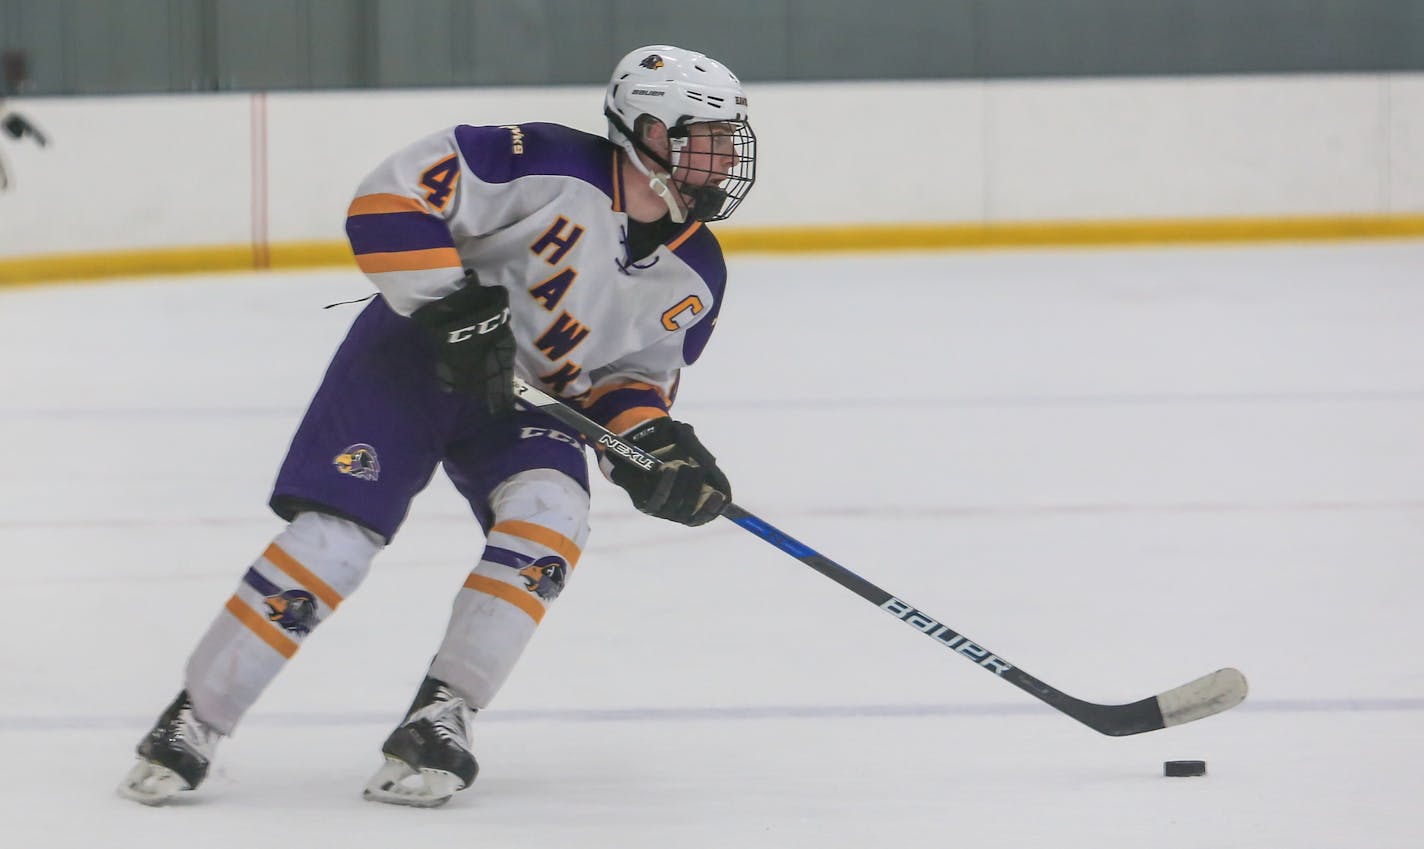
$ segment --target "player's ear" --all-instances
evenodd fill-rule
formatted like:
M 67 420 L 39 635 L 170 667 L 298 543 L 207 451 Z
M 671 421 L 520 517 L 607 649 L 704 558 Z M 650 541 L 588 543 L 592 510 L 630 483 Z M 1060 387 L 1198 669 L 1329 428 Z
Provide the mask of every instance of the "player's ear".
M 655 150 L 664 150 L 667 146 L 667 128 L 660 120 L 650 115 L 644 114 L 637 119 L 635 130 L 643 142 Z

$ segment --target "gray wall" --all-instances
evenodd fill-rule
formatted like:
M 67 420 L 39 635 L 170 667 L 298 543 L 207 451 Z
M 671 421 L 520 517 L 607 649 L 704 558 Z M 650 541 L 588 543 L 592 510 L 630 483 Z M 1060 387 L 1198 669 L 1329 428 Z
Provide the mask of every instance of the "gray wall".
M 29 67 L 28 95 L 354 87 L 602 83 L 619 55 L 640 44 L 666 41 L 702 50 L 726 62 L 745 79 L 762 81 L 867 78 L 940 78 L 1424 70 L 1424 0 L 876 0 L 236 0 L 0 0 L 0 51 L 23 51 Z

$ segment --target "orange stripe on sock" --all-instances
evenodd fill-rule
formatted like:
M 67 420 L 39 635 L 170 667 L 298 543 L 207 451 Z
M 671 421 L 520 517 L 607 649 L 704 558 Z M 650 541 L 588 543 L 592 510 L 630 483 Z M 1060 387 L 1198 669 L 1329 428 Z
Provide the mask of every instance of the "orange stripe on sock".
M 490 533 L 504 533 L 540 544 L 556 552 L 567 561 L 572 570 L 581 555 L 581 550 L 572 540 L 546 527 L 529 522 L 514 520 L 507 520 L 498 523 L 490 529 Z
M 495 579 L 477 574 L 471 573 L 464 583 L 464 587 L 496 597 L 517 607 L 531 617 L 537 625 L 546 613 L 544 607 L 529 593 L 519 588 Z
M 257 636 L 285 658 L 291 658 L 299 648 L 298 644 L 278 631 L 274 625 L 246 604 L 234 594 L 225 605 L 226 609 Z
M 265 550 L 262 556 L 306 588 L 310 590 L 333 611 L 343 600 L 342 596 L 320 578 L 274 543 Z

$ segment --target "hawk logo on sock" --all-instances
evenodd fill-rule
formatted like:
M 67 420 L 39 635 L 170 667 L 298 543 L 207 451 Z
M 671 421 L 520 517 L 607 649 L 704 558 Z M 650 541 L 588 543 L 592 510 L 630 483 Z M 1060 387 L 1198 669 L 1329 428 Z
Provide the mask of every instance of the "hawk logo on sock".
M 374 448 L 367 444 L 359 443 L 348 446 L 332 460 L 339 473 L 364 480 L 373 481 L 379 480 L 380 465 Z
M 266 597 L 265 601 L 268 608 L 267 617 L 285 630 L 300 635 L 308 634 L 317 624 L 317 601 L 313 594 L 304 590 L 294 589 L 285 591 L 279 594 Z
M 525 580 L 526 589 L 547 601 L 553 601 L 562 591 L 566 582 L 567 565 L 560 556 L 546 556 L 535 561 L 530 565 L 519 570 L 519 574 Z

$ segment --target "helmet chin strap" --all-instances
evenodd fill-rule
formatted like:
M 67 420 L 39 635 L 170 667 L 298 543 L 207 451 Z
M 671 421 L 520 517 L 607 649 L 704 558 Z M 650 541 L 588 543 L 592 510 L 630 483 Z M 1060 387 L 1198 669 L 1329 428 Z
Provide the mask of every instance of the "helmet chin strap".
M 636 169 L 648 178 L 648 186 L 668 207 L 671 220 L 679 225 L 686 222 L 686 212 L 678 193 L 672 185 L 672 177 L 668 171 L 654 170 L 645 164 L 637 153 L 636 142 L 624 144 L 628 158 Z
M 704 221 L 717 214 L 723 206 L 727 197 L 726 191 L 714 186 L 704 186 L 679 192 L 670 185 L 671 176 L 664 172 L 647 172 L 649 176 L 649 187 L 668 205 L 671 221 L 680 224 L 685 223 L 688 216 Z
M 671 220 L 675 223 L 680 224 L 685 223 L 686 215 L 677 192 L 669 184 L 671 179 L 670 175 L 664 172 L 655 172 L 650 175 L 648 186 L 660 197 L 668 207 Z
M 675 143 L 671 145 L 670 161 L 665 160 L 649 147 L 609 108 L 605 107 L 605 116 L 623 137 L 622 145 L 634 167 L 648 178 L 648 186 L 668 207 L 671 220 L 679 225 L 686 222 L 688 210 L 684 205 L 678 191 L 674 188 L 671 173 L 676 167 L 681 148 Z M 666 170 L 654 170 L 643 162 L 639 152 L 645 153 Z

